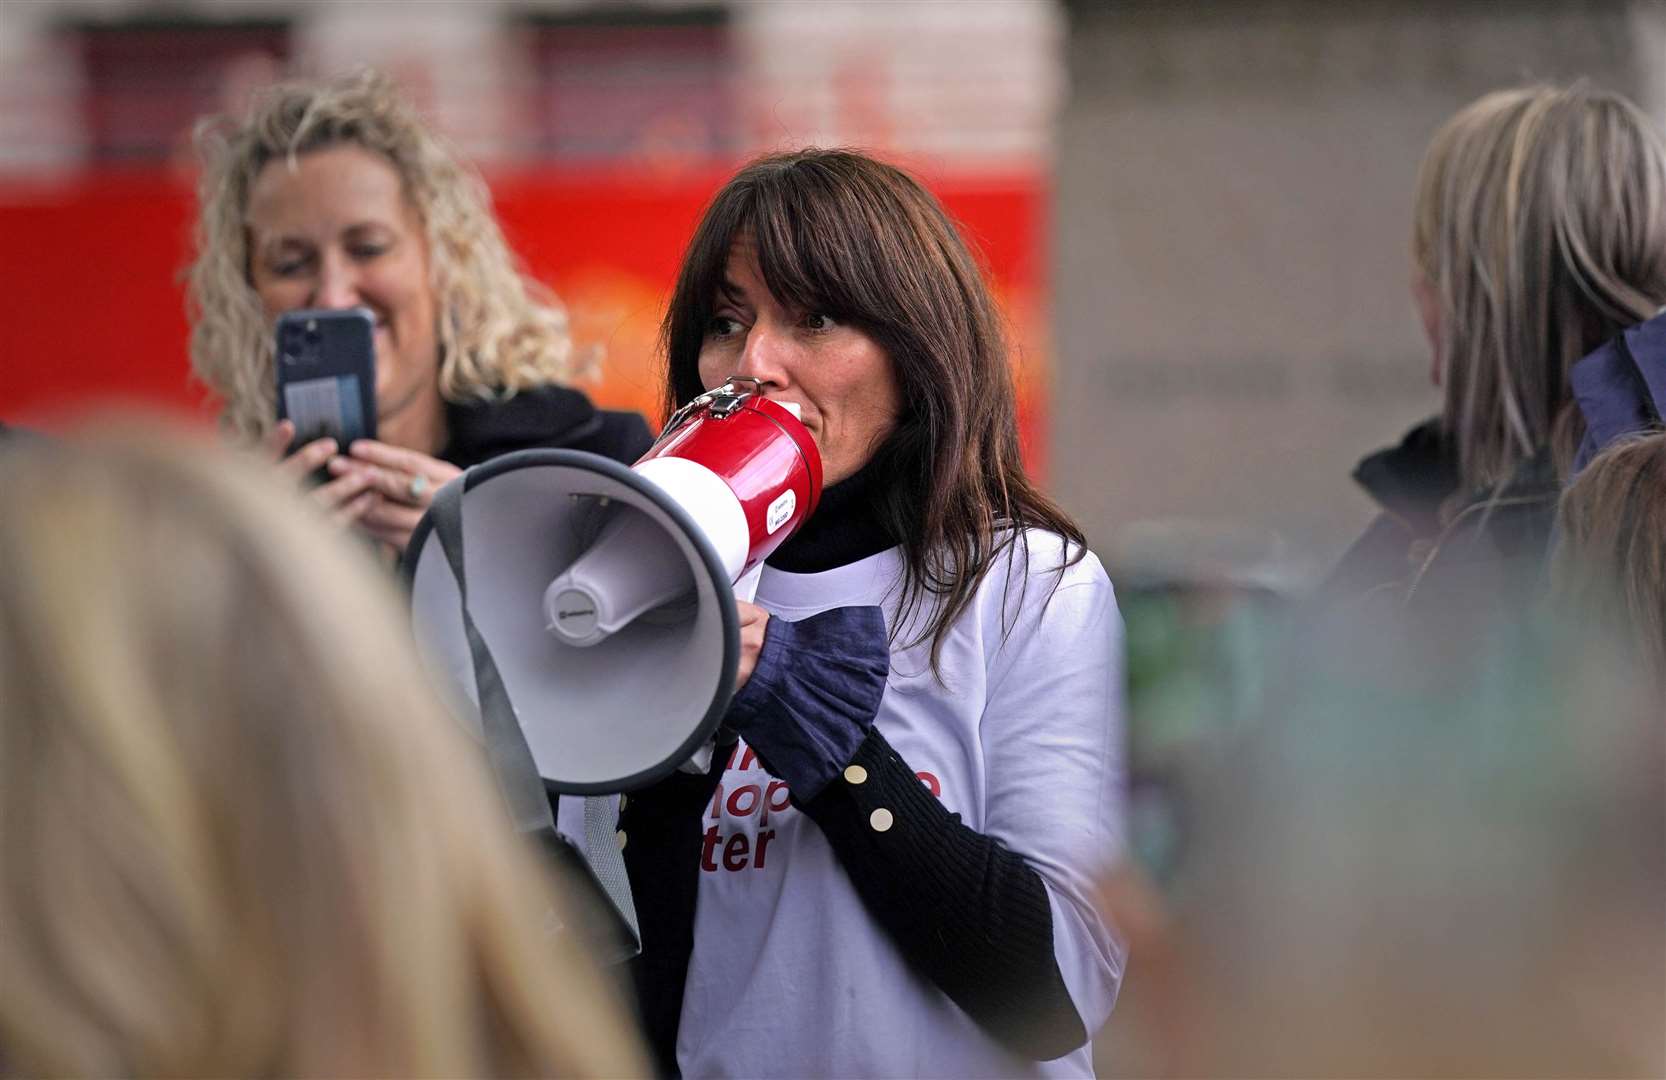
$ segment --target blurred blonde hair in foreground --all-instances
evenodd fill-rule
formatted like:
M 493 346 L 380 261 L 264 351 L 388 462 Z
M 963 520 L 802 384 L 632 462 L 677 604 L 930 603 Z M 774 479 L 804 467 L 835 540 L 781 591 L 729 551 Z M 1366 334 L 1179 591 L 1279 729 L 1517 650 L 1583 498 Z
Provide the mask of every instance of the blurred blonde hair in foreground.
M 1666 683 L 1666 432 L 1619 441 L 1591 461 L 1561 498 L 1558 513 L 1559 540 L 1551 564 L 1551 583 L 1559 600 L 1594 610 L 1606 610 L 1625 621 L 1625 637 L 1642 662 Z
M 392 588 L 267 474 L 157 429 L 130 427 L 115 436 L 0 450 L 0 874 L 0 1058 L 6 1071 L 45 1075 L 362 1075 L 623 1074 L 646 1072 L 615 995 L 559 924 L 561 908 L 532 853 L 520 846 L 466 737 L 441 713 L 409 649 Z

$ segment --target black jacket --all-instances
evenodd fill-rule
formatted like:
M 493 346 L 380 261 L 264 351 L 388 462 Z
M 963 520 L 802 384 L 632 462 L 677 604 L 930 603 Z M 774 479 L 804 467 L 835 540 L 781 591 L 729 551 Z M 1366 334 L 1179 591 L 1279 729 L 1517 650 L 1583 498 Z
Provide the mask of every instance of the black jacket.
M 597 409 L 581 391 L 550 385 L 522 391 L 506 400 L 446 404 L 446 418 L 450 439 L 438 457 L 465 469 L 507 453 L 529 449 L 574 449 L 594 453 L 632 465 L 652 444 L 652 435 L 645 419 L 639 413 Z
M 1412 428 L 1399 445 L 1366 456 L 1355 470 L 1354 478 L 1383 509 L 1363 535 L 1351 546 L 1321 588 L 1320 596 L 1333 601 L 1388 590 L 1414 607 L 1460 609 L 1469 607 L 1496 608 L 1498 601 L 1525 602 L 1537 588 L 1550 542 L 1560 483 L 1547 448 L 1519 466 L 1504 483 L 1460 497 L 1456 455 L 1436 418 Z
M 1398 445 L 1376 451 L 1360 461 L 1352 477 L 1381 509 L 1364 533 L 1351 545 L 1321 587 L 1320 596 L 1339 599 L 1358 596 L 1389 586 L 1403 586 L 1415 574 L 1441 530 L 1440 505 L 1456 491 L 1459 482 L 1456 460 L 1442 432 L 1438 417 L 1412 428 Z

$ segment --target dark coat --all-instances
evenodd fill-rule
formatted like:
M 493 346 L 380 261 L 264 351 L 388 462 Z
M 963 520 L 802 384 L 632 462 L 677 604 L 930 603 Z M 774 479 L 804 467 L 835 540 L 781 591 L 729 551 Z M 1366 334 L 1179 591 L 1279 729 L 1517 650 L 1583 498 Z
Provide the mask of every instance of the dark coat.
M 1355 479 L 1383 508 L 1383 513 L 1346 553 L 1320 593 L 1335 598 L 1392 586 L 1413 605 L 1438 604 L 1455 609 L 1490 596 L 1527 598 L 1539 583 L 1552 535 L 1561 484 L 1547 449 L 1521 465 L 1505 483 L 1459 500 L 1456 460 L 1435 419 L 1414 428 L 1400 445 L 1366 457 L 1354 473 Z M 1666 312 L 1624 331 L 1575 365 L 1571 373 L 1572 391 L 1587 431 L 1574 462 L 1575 472 L 1615 439 L 1660 427 L 1666 404 L 1666 316 Z
M 574 449 L 598 454 L 629 465 L 634 463 L 652 444 L 652 434 L 644 418 L 639 413 L 597 409 L 581 391 L 550 385 L 522 391 L 507 400 L 446 404 L 449 442 L 437 457 L 465 469 L 502 455 L 526 449 Z
M 1363 595 L 1384 587 L 1404 585 L 1416 573 L 1441 530 L 1440 505 L 1458 489 L 1457 465 L 1436 417 L 1411 429 L 1398 445 L 1378 450 L 1359 461 L 1352 478 L 1381 509 L 1366 530 L 1347 550 L 1319 590 L 1321 597 L 1341 599 Z
M 1460 498 L 1456 457 L 1436 418 L 1414 427 L 1399 445 L 1368 455 L 1357 467 L 1353 477 L 1383 509 L 1363 535 L 1350 547 L 1321 588 L 1320 598 L 1336 601 L 1377 592 L 1389 592 L 1418 607 L 1496 608 L 1500 602 L 1527 602 L 1537 590 L 1550 541 L 1560 486 L 1548 448 L 1523 464 L 1502 484 Z
M 1441 611 L 1455 618 L 1465 619 L 1486 613 L 1488 609 L 1521 612 L 1541 591 L 1561 487 L 1550 450 L 1546 447 L 1515 470 L 1506 482 L 1463 499 L 1433 542 L 1421 566 L 1406 585 L 1407 604 L 1412 608 Z

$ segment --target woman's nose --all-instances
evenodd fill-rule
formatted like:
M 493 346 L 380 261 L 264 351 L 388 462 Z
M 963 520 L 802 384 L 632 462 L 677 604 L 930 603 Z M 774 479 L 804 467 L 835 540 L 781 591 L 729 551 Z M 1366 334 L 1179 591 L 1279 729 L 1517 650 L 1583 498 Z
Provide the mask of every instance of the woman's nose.
M 343 309 L 359 306 L 362 302 L 358 287 L 357 275 L 353 266 L 342 258 L 326 257 L 321 260 L 319 274 L 309 306 L 324 309 Z
M 786 387 L 790 380 L 790 342 L 783 331 L 765 324 L 761 320 L 748 331 L 734 374 L 758 380 L 762 384 L 778 389 Z

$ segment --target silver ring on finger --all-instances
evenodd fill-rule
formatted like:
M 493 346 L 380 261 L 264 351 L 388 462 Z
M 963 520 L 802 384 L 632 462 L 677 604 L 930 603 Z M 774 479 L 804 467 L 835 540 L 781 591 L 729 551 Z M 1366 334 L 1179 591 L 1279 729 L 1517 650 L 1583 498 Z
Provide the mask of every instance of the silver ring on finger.
M 421 473 L 412 475 L 407 487 L 408 496 L 411 502 L 419 504 L 429 488 L 429 479 Z

